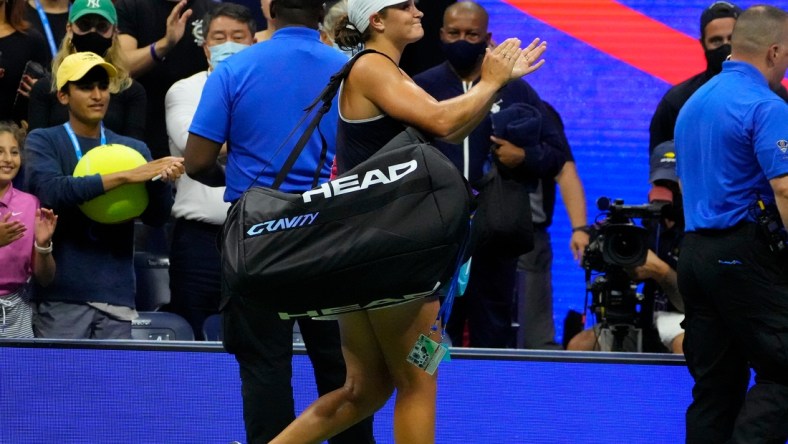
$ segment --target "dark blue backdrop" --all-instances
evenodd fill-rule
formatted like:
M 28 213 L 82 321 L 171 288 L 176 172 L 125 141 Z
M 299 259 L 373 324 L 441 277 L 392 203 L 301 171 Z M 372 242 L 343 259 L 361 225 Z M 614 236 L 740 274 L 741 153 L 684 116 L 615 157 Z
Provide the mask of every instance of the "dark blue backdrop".
M 626 203 L 637 204 L 647 201 L 648 183 L 648 128 L 653 111 L 670 84 L 524 13 L 513 5 L 519 1 L 478 0 L 490 12 L 490 28 L 497 42 L 509 37 L 517 37 L 526 42 L 537 36 L 548 41 L 547 62 L 540 70 L 526 78 L 546 101 L 552 103 L 561 114 L 585 189 L 590 221 L 597 215 L 595 200 L 601 196 L 623 198 Z M 562 336 L 563 320 L 569 308 L 582 312 L 585 293 L 584 274 L 571 257 L 568 247 L 570 233 L 568 220 L 559 195 L 552 231 L 554 250 L 554 316 L 559 342 Z M 619 0 L 618 3 L 663 23 L 674 30 L 694 39 L 699 38 L 699 16 L 713 0 Z M 661 49 L 659 40 L 639 33 L 634 25 L 626 37 L 628 43 L 643 44 L 639 49 L 646 58 Z M 575 25 L 579 30 L 592 24 L 627 30 L 620 17 L 601 14 L 590 14 Z M 551 0 L 543 3 L 569 14 L 580 6 L 614 3 L 608 0 L 580 2 L 564 0 Z M 788 8 L 787 1 L 768 2 L 784 9 Z M 751 1 L 735 2 L 743 8 L 759 3 Z M 699 42 L 696 48 L 698 59 L 704 57 Z M 665 64 L 676 63 L 669 58 L 664 60 Z

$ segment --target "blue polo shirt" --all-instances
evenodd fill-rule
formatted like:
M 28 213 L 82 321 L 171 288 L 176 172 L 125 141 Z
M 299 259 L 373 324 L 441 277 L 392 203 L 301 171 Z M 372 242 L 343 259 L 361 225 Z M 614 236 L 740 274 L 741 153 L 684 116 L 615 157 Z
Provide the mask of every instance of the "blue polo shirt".
M 769 180 L 788 173 L 788 105 L 770 89 L 764 76 L 753 66 L 745 62 L 728 61 L 723 63 L 723 70 L 693 94 L 680 111 L 675 129 L 675 141 L 677 157 L 677 172 L 682 184 L 687 232 L 702 229 L 726 229 L 742 221 L 753 220 L 748 211 L 759 194 L 766 201 L 774 201 L 774 193 L 769 184 Z
M 219 143 L 228 142 L 225 201 L 234 202 L 251 186 L 259 173 L 263 171 L 255 185 L 270 186 L 301 134 L 298 130 L 285 146 L 279 147 L 304 115 L 304 109 L 318 96 L 330 79 L 348 60 L 342 53 L 320 42 L 318 31 L 303 27 L 286 27 L 275 32 L 270 40 L 255 45 L 231 57 L 219 65 L 209 76 L 189 132 Z M 316 129 L 280 190 L 289 192 L 310 190 L 321 147 L 320 135 Z M 328 156 L 321 170 L 321 179 L 328 179 L 335 151 L 337 120 L 337 107 L 336 102 L 318 125 L 328 144 Z

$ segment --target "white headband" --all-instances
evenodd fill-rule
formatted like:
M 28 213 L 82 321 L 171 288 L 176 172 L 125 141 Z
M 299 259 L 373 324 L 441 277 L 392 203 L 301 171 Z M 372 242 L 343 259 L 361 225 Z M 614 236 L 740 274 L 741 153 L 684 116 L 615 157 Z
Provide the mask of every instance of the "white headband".
M 348 0 L 348 17 L 349 21 L 360 33 L 364 33 L 367 28 L 368 29 L 370 16 L 389 6 L 403 3 L 408 0 Z

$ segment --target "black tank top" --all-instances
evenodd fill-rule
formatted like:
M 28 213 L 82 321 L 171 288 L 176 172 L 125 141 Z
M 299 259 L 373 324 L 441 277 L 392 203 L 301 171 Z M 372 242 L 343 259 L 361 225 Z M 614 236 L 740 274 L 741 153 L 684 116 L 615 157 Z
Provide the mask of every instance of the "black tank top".
M 368 119 L 351 121 L 343 119 L 340 114 L 337 136 L 336 158 L 337 166 L 337 172 L 341 174 L 369 158 L 374 153 L 381 148 L 395 136 L 405 130 L 406 126 L 399 121 L 385 114 Z M 375 51 L 389 59 L 396 66 L 395 62 L 385 54 Z M 341 96 L 342 87 L 339 92 Z
M 374 118 L 361 121 L 347 121 L 341 118 L 338 125 L 336 156 L 338 172 L 340 174 L 354 167 L 367 159 L 395 136 L 405 130 L 405 125 L 386 114 Z

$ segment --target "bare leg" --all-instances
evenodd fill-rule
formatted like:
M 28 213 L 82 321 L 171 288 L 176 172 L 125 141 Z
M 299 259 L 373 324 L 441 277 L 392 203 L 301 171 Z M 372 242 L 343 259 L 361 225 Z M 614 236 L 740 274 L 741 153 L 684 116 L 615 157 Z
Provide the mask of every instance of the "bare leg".
M 438 300 L 433 298 L 396 306 L 384 311 L 370 311 L 369 314 L 384 355 L 391 376 L 397 390 L 394 415 L 394 428 L 395 442 L 409 444 L 434 443 L 437 382 L 437 373 L 432 376 L 405 360 L 420 334 L 427 334 L 437 315 L 439 304 Z
M 319 398 L 279 435 L 271 443 L 320 443 L 380 409 L 392 394 L 393 388 L 397 388 L 394 423 L 395 442 L 413 444 L 434 442 L 436 379 L 406 361 L 407 354 L 413 346 L 420 333 L 427 333 L 436 316 L 439 305 L 436 298 L 418 300 L 393 307 L 371 311 L 342 314 L 339 321 L 344 355 L 347 367 L 347 378 L 345 386 Z
M 567 345 L 567 351 L 599 351 L 598 337 L 593 328 L 582 331 L 574 336 Z
M 684 352 L 683 347 L 684 337 L 684 333 L 680 333 L 672 342 L 672 353 L 677 354 L 683 354 Z

